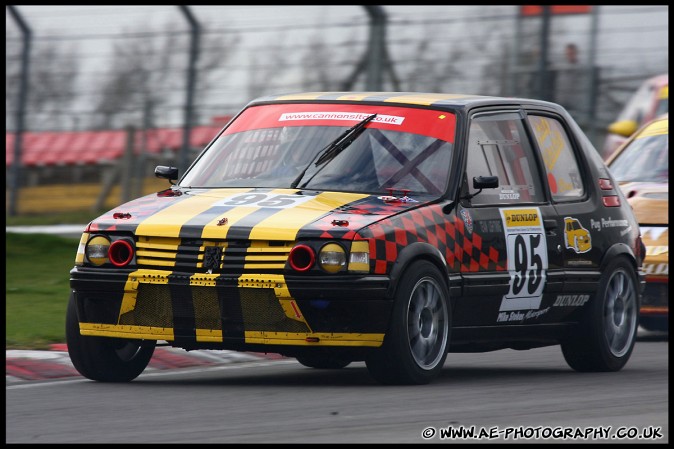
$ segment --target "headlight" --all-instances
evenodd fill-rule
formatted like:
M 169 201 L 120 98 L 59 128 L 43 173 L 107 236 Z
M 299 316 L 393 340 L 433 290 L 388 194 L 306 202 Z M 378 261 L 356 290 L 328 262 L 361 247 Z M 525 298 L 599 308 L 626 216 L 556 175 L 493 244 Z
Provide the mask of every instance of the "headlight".
M 108 251 L 108 255 L 110 262 L 114 265 L 118 267 L 122 267 L 128 265 L 132 261 L 134 253 L 133 248 L 130 242 L 124 239 L 120 239 L 113 242 L 110 246 Z
M 128 265 L 133 261 L 135 254 L 135 250 L 133 240 L 125 238 L 115 237 L 110 237 L 102 235 L 95 235 L 88 240 L 84 247 L 84 255 L 87 262 L 98 267 L 109 263 L 117 267 L 123 267 Z
M 299 272 L 304 272 L 308 270 L 313 266 L 315 259 L 315 254 L 312 248 L 303 244 L 299 244 L 292 248 L 289 255 L 288 262 L 292 269 Z
M 342 270 L 346 265 L 346 257 L 345 250 L 339 245 L 335 243 L 328 243 L 322 247 L 319 253 L 319 264 L 321 268 L 330 273 L 336 273 Z
M 100 266 L 108 261 L 108 253 L 110 246 L 110 240 L 106 237 L 98 235 L 91 238 L 86 245 L 85 252 L 88 261 L 94 265 Z
M 366 239 L 361 241 L 353 241 L 352 244 L 349 258 L 348 271 L 369 272 L 369 243 Z

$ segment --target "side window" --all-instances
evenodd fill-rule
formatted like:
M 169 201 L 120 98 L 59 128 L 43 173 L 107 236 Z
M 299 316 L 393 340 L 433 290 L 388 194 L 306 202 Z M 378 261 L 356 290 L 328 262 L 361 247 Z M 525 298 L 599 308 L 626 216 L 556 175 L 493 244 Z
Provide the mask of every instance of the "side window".
M 488 204 L 515 204 L 544 201 L 538 170 L 533 158 L 533 151 L 525 134 L 521 117 L 516 112 L 476 116 L 472 120 L 469 132 L 466 177 L 468 192 L 472 195 L 478 190 L 473 187 L 473 178 L 479 176 L 498 176 L 499 187 L 495 189 L 485 189 L 470 200 L 473 205 Z
M 584 196 L 584 190 L 577 161 L 566 133 L 560 122 L 553 118 L 533 115 L 528 117 L 542 155 L 553 200 L 560 202 L 578 200 Z

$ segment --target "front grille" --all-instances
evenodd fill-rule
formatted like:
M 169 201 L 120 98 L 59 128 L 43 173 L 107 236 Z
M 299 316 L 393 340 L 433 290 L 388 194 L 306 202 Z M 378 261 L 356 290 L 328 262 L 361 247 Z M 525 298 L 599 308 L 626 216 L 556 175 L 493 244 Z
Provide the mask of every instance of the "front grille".
M 137 264 L 139 268 L 158 269 L 196 273 L 203 273 L 208 272 L 220 274 L 235 273 L 248 273 L 279 274 L 283 272 L 293 242 L 275 241 L 258 241 L 236 240 L 223 241 L 140 236 L 136 244 L 137 248 Z
M 124 325 L 147 326 L 169 328 L 173 328 L 173 310 L 171 300 L 170 291 L 168 285 L 140 284 L 138 290 L 136 304 L 134 309 L 121 315 L 120 317 L 119 324 Z
M 299 332 L 307 332 L 308 328 L 305 324 L 291 319 L 286 316 L 272 289 L 259 289 L 241 288 L 240 292 L 242 312 L 246 330 L 253 331 Z
M 119 324 L 170 328 L 174 328 L 174 318 L 194 318 L 196 329 L 223 330 L 222 325 L 223 321 L 234 329 L 243 324 L 244 329 L 252 331 L 303 332 L 310 331 L 305 324 L 287 317 L 273 290 L 268 288 L 240 288 L 229 286 L 208 287 L 204 286 L 190 286 L 191 298 L 183 298 L 172 303 L 170 285 L 156 284 L 139 284 L 135 308 L 121 315 Z

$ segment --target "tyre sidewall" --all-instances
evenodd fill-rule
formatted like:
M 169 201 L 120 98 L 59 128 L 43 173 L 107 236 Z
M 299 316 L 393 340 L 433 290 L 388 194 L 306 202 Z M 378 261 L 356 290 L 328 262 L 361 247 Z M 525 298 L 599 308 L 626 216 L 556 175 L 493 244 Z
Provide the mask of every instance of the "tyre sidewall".
M 599 283 L 596 295 L 581 321 L 578 331 L 562 345 L 565 358 L 571 367 L 579 371 L 618 371 L 626 364 L 630 357 L 636 341 L 636 335 L 638 327 L 638 317 L 639 303 L 637 278 L 634 269 L 629 261 L 624 257 L 617 257 L 607 265 Z M 604 315 L 607 299 L 609 282 L 617 272 L 624 272 L 630 279 L 636 295 L 636 322 L 630 340 L 628 350 L 621 356 L 616 356 L 611 352 L 606 335 L 606 328 L 607 324 Z
M 451 324 L 451 309 L 446 282 L 435 265 L 428 261 L 416 261 L 408 267 L 398 287 L 396 293 L 391 325 L 382 348 L 388 360 L 389 365 L 393 373 L 393 377 L 397 383 L 425 384 L 437 377 L 442 369 L 447 356 L 447 349 L 449 344 Z M 446 314 L 444 333 L 446 337 L 442 349 L 442 354 L 435 366 L 428 369 L 419 366 L 414 357 L 410 346 L 408 332 L 408 311 L 413 291 L 418 282 L 425 278 L 430 278 L 434 280 L 441 292 L 441 299 L 444 303 Z
M 120 358 L 116 350 L 116 344 L 132 343 L 132 341 L 112 338 L 83 336 L 80 333 L 75 296 L 71 293 L 66 315 L 66 341 L 70 358 L 77 371 L 85 377 L 93 380 L 107 382 L 127 382 L 132 380 L 142 373 L 147 366 L 154 352 L 156 342 L 150 341 L 143 341 L 138 352 L 130 360 L 124 360 Z

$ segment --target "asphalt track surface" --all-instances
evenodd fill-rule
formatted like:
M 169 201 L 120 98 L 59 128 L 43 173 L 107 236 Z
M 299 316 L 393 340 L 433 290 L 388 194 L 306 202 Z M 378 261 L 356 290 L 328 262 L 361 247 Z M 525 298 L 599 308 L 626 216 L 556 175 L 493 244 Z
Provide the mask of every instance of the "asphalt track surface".
M 381 386 L 373 381 L 363 363 L 354 363 L 341 370 L 318 370 L 304 367 L 293 359 L 246 356 L 211 364 L 163 369 L 155 364 L 130 384 L 101 384 L 76 376 L 45 380 L 6 381 L 6 443 L 402 443 L 546 443 L 668 443 L 669 421 L 668 336 L 641 336 L 626 367 L 618 373 L 576 373 L 567 366 L 558 346 L 523 351 L 505 350 L 479 354 L 450 354 L 440 378 L 428 386 Z M 460 439 L 458 435 L 447 436 L 450 427 L 453 432 L 482 432 L 482 438 Z M 630 434 L 632 439 L 618 438 Z

